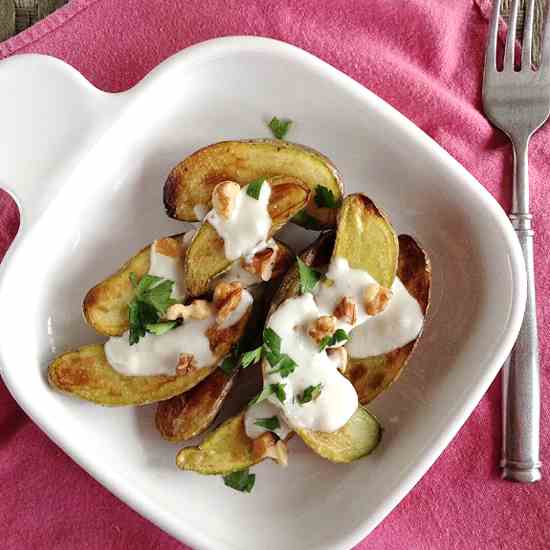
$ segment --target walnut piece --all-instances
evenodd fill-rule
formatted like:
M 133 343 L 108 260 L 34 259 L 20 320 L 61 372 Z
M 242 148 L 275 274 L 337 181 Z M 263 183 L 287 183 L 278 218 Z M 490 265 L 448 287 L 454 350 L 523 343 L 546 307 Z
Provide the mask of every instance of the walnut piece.
M 344 296 L 338 304 L 334 310 L 334 316 L 338 319 L 352 325 L 355 325 L 357 317 L 357 304 L 347 296 Z
M 182 247 L 180 242 L 174 238 L 168 237 L 154 241 L 153 246 L 153 250 L 158 254 L 170 257 L 177 258 L 182 254 Z
M 187 306 L 180 304 L 174 304 L 167 309 L 166 316 L 167 320 L 175 320 L 179 318 L 201 320 L 207 319 L 213 312 L 213 305 L 205 300 L 196 300 Z
M 190 373 L 194 371 L 198 368 L 193 354 L 183 353 L 179 355 L 178 364 L 176 367 L 176 375 L 185 375 Z
M 332 336 L 336 329 L 336 319 L 332 316 L 326 315 L 320 317 L 309 325 L 308 334 L 319 344 L 323 338 L 327 336 Z
M 266 432 L 259 437 L 253 440 L 252 447 L 252 452 L 254 460 L 259 460 L 265 458 L 269 458 L 273 460 L 278 464 L 286 467 L 288 463 L 288 451 L 285 443 L 277 438 L 272 432 Z
M 235 205 L 236 198 L 240 191 L 240 186 L 236 183 L 232 181 L 224 181 L 217 184 L 214 188 L 212 194 L 212 201 L 213 207 L 217 214 L 227 221 L 230 217 Z
M 348 354 L 347 350 L 343 347 L 338 347 L 336 348 L 329 348 L 326 350 L 329 357 L 337 366 L 338 370 L 344 374 L 348 363 Z
M 364 305 L 366 313 L 371 316 L 381 313 L 387 306 L 391 298 L 392 294 L 391 290 L 375 283 L 369 285 L 364 289 L 363 294 Z
M 268 281 L 272 278 L 273 270 L 277 258 L 278 248 L 279 247 L 275 246 L 274 247 L 270 247 L 263 250 L 254 255 L 248 262 L 242 261 L 242 267 L 248 272 L 254 275 L 258 275 L 262 281 Z
M 221 282 L 215 288 L 213 297 L 214 301 L 214 305 L 218 311 L 216 321 L 219 324 L 226 320 L 229 316 L 238 306 L 241 300 L 242 292 L 242 286 L 240 282 L 229 282 L 231 283 Z

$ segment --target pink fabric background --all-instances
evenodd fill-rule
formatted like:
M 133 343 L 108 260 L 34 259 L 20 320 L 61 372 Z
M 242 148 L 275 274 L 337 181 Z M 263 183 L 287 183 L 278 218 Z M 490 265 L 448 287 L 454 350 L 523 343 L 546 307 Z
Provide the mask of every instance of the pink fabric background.
M 188 0 L 73 0 L 68 6 L 22 34 L 0 45 L 0 58 L 16 53 L 36 52 L 56 56 L 73 65 L 98 87 L 111 91 L 127 90 L 167 56 L 196 42 L 221 35 L 246 34 L 270 36 L 293 43 L 313 53 L 355 78 L 401 111 L 434 138 L 478 178 L 505 207 L 509 204 L 510 146 L 501 134 L 493 130 L 480 113 L 480 84 L 488 4 L 487 0 L 411 0 L 404 2 L 397 0 L 333 0 L 327 3 L 316 0 L 206 0 L 199 2 Z M 500 443 L 500 381 L 496 381 L 452 444 L 413 491 L 361 545 L 360 549 L 548 549 L 550 485 L 550 472 L 540 484 L 524 486 L 500 481 L 497 465 Z M 109 494 L 48 440 L 17 406 L 0 381 L 0 534 L 4 550 L 27 549 L 180 549 L 185 548 Z M 545 127 L 531 143 L 531 177 L 535 223 L 543 395 L 549 395 L 550 293 L 550 221 L 543 209 L 549 205 L 549 162 L 550 126 Z M 6 195 L 0 192 L 0 259 L 15 235 L 18 222 L 17 211 Z M 548 457 L 550 410 L 543 400 L 542 423 L 542 458 Z

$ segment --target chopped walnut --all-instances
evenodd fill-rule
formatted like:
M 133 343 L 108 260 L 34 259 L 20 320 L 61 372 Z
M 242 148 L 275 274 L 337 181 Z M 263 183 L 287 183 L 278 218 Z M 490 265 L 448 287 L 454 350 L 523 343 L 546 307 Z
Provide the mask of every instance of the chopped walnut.
M 308 333 L 315 341 L 319 343 L 324 337 L 328 336 L 332 336 L 336 329 L 336 321 L 335 317 L 326 315 L 320 317 L 309 325 Z
M 336 348 L 329 348 L 326 350 L 329 357 L 337 366 L 338 370 L 344 374 L 348 363 L 348 354 L 347 350 L 343 347 L 338 347 Z
M 169 237 L 154 241 L 153 246 L 153 250 L 157 253 L 166 256 L 170 257 L 177 258 L 181 255 L 182 251 L 182 247 L 179 241 L 174 238 Z
M 334 310 L 334 316 L 338 319 L 352 325 L 355 325 L 357 317 L 357 306 L 354 301 L 349 298 L 348 296 L 344 296 L 338 304 Z
M 193 354 L 182 353 L 179 357 L 178 362 L 176 369 L 176 375 L 183 375 L 188 374 L 194 371 L 198 368 Z
M 269 432 L 267 432 L 252 441 L 252 452 L 254 460 L 257 460 L 265 458 L 269 458 L 273 460 L 278 464 L 286 467 L 288 463 L 288 453 L 286 445 L 283 441 L 279 440 L 275 435 Z
M 368 315 L 374 316 L 382 312 L 387 306 L 393 293 L 391 290 L 376 283 L 372 283 L 366 287 L 363 292 L 363 297 L 365 310 Z
M 254 275 L 258 275 L 262 281 L 268 281 L 272 278 L 273 270 L 277 258 L 278 248 L 276 245 L 265 249 L 259 252 L 252 257 L 250 261 L 246 262 L 242 259 L 242 267 L 248 272 Z
M 175 304 L 169 307 L 166 313 L 167 320 L 175 320 L 179 318 L 200 320 L 207 319 L 213 312 L 213 305 L 205 300 L 196 300 L 187 306 L 180 304 Z
M 229 282 L 231 283 L 221 282 L 215 288 L 213 297 L 215 306 L 218 311 L 216 322 L 221 323 L 226 320 L 229 316 L 237 307 L 241 301 L 242 291 L 242 286 L 240 282 Z
M 235 205 L 235 201 L 237 196 L 240 191 L 240 186 L 236 183 L 232 181 L 224 181 L 219 183 L 214 187 L 212 195 L 212 201 L 214 209 L 218 215 L 225 219 L 229 219 Z

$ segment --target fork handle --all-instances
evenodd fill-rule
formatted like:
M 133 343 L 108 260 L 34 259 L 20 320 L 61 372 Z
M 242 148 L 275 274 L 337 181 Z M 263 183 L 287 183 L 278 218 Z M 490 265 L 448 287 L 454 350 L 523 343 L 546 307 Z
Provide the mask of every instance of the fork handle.
M 525 314 L 518 338 L 503 371 L 503 446 L 501 466 L 503 469 L 502 478 L 522 482 L 534 482 L 541 479 L 539 455 L 540 393 L 539 372 L 539 364 L 533 254 L 533 242 L 534 232 L 531 226 L 531 214 L 518 213 L 509 215 L 517 235 L 523 252 L 527 274 L 527 301 Z

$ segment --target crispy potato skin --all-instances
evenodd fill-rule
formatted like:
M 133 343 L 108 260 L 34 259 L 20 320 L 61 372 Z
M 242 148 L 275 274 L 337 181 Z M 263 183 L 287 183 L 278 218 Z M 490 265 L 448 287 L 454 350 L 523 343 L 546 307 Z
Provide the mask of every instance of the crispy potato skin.
M 139 281 L 150 269 L 150 254 L 151 244 L 141 250 L 133 257 L 120 267 L 118 271 L 93 287 L 85 296 L 82 308 L 84 317 L 87 323 L 100 334 L 107 336 L 120 336 L 128 330 L 128 305 L 135 295 L 129 279 L 130 272 L 134 272 Z M 273 272 L 273 278 L 279 277 L 287 271 L 293 260 L 294 254 L 285 243 L 278 241 L 279 249 Z M 175 238 L 181 238 L 183 234 L 172 236 Z
M 86 322 L 99 333 L 106 336 L 121 336 L 128 328 L 128 305 L 135 294 L 129 279 L 130 272 L 134 272 L 139 281 L 150 269 L 150 245 L 144 248 L 124 264 L 117 272 L 95 286 L 87 293 L 84 299 L 82 309 Z
M 102 345 L 87 345 L 75 351 L 66 353 L 55 359 L 48 369 L 48 380 L 51 386 L 65 393 L 99 404 L 109 406 L 136 405 L 142 405 L 168 399 L 185 391 L 195 386 L 211 373 L 216 367 L 199 369 L 192 373 L 181 376 L 125 376 L 117 372 L 109 365 Z
M 182 442 L 192 438 L 204 432 L 214 420 L 234 384 L 237 370 L 227 376 L 221 369 L 217 369 L 200 383 L 188 391 L 158 404 L 155 419 L 156 427 L 164 439 L 175 442 Z
M 264 460 L 254 456 L 253 447 L 253 440 L 246 435 L 244 424 L 244 411 L 240 414 L 227 420 L 205 438 L 201 445 L 197 447 L 187 447 L 180 450 L 176 458 L 176 464 L 178 468 L 195 472 L 206 475 L 224 475 L 247 468 Z
M 184 274 L 187 292 L 192 296 L 199 296 L 206 293 L 213 278 L 229 268 L 232 263 L 225 257 L 224 244 L 223 240 L 209 222 L 204 222 L 194 237 L 185 257 L 184 266 Z M 298 179 L 287 177 L 277 177 L 268 179 L 272 190 L 268 208 L 272 223 L 269 238 L 285 225 L 293 215 L 303 208 L 308 199 L 310 192 Z
M 217 367 L 205 367 L 184 375 L 174 376 L 125 376 L 114 370 L 108 362 L 102 345 L 89 345 L 74 351 L 63 354 L 55 359 L 48 368 L 48 378 L 50 385 L 65 393 L 100 404 L 109 406 L 140 405 L 161 401 L 178 395 L 194 387 Z M 232 347 L 242 336 L 252 310 L 251 306 L 238 323 L 224 329 L 210 328 L 208 334 L 211 348 L 216 364 L 229 353 Z
M 334 463 L 350 463 L 371 453 L 378 445 L 382 437 L 382 429 L 377 419 L 362 407 L 359 408 L 343 427 L 335 432 L 328 433 L 302 429 L 297 430 L 298 434 L 309 447 L 322 457 Z
M 409 360 L 421 336 L 420 333 L 415 340 L 402 347 L 383 355 L 365 358 L 351 358 L 345 375 L 353 384 L 358 394 L 361 404 L 365 405 L 374 399 L 398 379 Z M 407 235 L 399 235 L 399 254 L 398 275 L 409 292 L 418 302 L 425 316 L 429 308 L 431 281 L 431 265 L 427 254 L 416 242 L 413 238 Z
M 193 209 L 195 205 L 203 205 L 210 209 L 212 192 L 216 184 L 225 180 L 231 180 L 243 185 L 262 177 L 289 176 L 301 179 L 313 192 L 318 185 L 323 185 L 333 192 L 336 199 L 340 199 L 343 194 L 343 185 L 337 170 L 327 157 L 309 147 L 280 140 L 257 139 L 253 140 L 227 141 L 213 144 L 197 151 L 182 161 L 170 172 L 164 187 L 164 205 L 169 216 L 184 221 L 197 221 L 198 219 Z M 318 222 L 320 229 L 334 226 L 336 219 L 336 209 L 317 207 L 312 191 L 305 211 Z
M 380 285 L 390 288 L 396 275 L 399 251 L 399 246 L 397 236 L 386 214 L 372 202 L 369 198 L 362 194 L 353 194 L 345 198 L 338 217 L 338 227 L 333 255 L 346 258 L 352 268 L 362 269 L 367 271 Z

